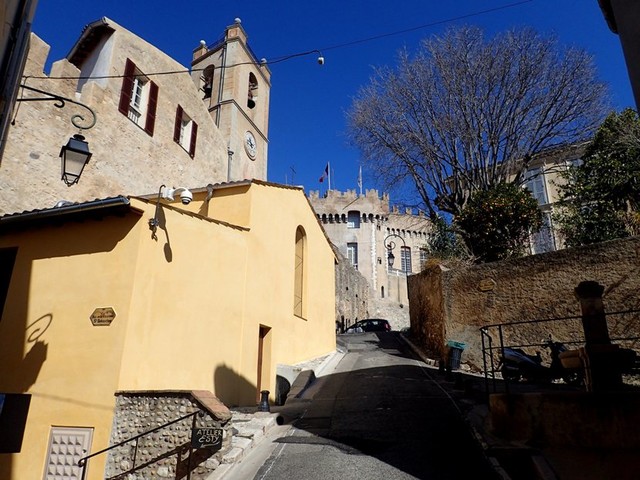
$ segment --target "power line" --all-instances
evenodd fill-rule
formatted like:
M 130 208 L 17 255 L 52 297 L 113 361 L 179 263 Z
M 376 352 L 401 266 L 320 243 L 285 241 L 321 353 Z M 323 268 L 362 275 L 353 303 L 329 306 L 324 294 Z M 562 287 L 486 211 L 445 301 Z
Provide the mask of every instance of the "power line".
M 315 49 L 276 57 L 272 60 L 267 60 L 264 58 L 257 62 L 242 62 L 223 66 L 219 68 L 231 68 L 242 65 L 270 65 L 280 63 L 295 58 L 315 54 L 319 54 L 323 51 L 333 50 L 352 46 L 423 29 L 486 14 L 513 8 L 527 3 L 531 3 L 535 0 L 523 0 L 516 2 L 492 8 L 478 11 L 429 23 L 418 26 L 377 35 L 329 46 L 319 49 Z M 126 76 L 120 73 L 119 75 L 79 76 L 29 76 L 24 78 L 55 80 L 66 80 L 70 79 L 79 80 L 91 80 L 117 78 L 123 78 Z M 143 75 L 148 77 L 152 76 L 169 75 L 203 71 L 204 69 L 179 70 L 144 73 Z

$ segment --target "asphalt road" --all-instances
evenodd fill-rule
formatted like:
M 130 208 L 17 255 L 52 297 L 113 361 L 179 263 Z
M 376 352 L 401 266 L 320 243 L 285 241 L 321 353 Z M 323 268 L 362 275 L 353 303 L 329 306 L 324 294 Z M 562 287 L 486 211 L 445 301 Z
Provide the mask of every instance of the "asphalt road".
M 416 359 L 396 333 L 368 333 L 344 336 L 340 339 L 348 344 L 348 352 L 330 375 L 319 378 L 306 394 L 310 399 L 287 407 L 283 412 L 290 425 L 279 427 L 274 436 L 264 443 L 269 446 L 268 454 L 256 452 L 256 458 L 245 460 L 245 470 L 236 472 L 235 478 L 267 480 L 299 479 L 305 480 L 358 479 L 491 479 L 496 477 L 452 400 L 434 379 L 435 372 Z M 253 465 L 257 472 L 254 476 L 248 475 L 246 468 Z

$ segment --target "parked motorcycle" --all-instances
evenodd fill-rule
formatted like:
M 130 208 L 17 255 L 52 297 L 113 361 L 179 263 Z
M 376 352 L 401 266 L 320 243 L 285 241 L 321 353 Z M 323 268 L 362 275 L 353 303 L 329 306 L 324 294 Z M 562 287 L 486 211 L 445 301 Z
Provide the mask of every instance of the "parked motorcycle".
M 504 379 L 511 382 L 517 382 L 522 380 L 534 383 L 548 383 L 557 379 L 562 379 L 566 383 L 570 385 L 579 385 L 583 383 L 583 372 L 579 370 L 568 370 L 564 368 L 559 357 L 560 354 L 568 349 L 562 342 L 555 342 L 550 338 L 544 344 L 550 351 L 551 364 L 548 366 L 542 364 L 542 358 L 539 351 L 534 355 L 527 354 L 522 349 L 516 348 L 504 347 L 498 368 L 501 372 Z

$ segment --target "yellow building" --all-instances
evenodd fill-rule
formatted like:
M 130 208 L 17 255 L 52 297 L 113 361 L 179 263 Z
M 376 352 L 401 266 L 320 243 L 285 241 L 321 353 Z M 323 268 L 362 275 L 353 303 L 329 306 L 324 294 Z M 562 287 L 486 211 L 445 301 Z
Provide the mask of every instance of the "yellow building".
M 156 194 L 140 197 L 113 197 L 0 217 L 0 392 L 31 396 L 19 454 L 0 455 L 0 479 L 42 479 L 48 460 L 52 429 L 67 426 L 88 431 L 88 453 L 108 447 L 114 416 L 115 391 L 209 390 L 228 406 L 256 405 L 260 390 L 275 391 L 276 364 L 295 364 L 335 350 L 334 297 L 334 253 L 301 188 L 290 187 L 257 180 L 247 180 L 190 190 L 178 188 L 172 201 L 166 186 Z M 105 458 L 93 458 L 88 478 L 103 478 Z

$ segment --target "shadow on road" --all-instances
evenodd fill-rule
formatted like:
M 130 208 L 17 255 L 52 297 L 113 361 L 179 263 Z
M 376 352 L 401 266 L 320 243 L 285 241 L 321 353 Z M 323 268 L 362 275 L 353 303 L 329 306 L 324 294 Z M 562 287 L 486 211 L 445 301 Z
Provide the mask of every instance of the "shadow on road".
M 349 345 L 349 352 L 359 352 L 358 360 L 348 370 L 318 378 L 312 400 L 300 404 L 299 415 L 288 419 L 296 428 L 306 433 L 280 438 L 279 443 L 318 445 L 333 447 L 348 455 L 373 457 L 381 462 L 416 478 L 456 479 L 461 478 L 497 478 L 480 446 L 472 434 L 458 406 L 436 380 L 437 370 L 425 368 L 396 336 L 387 334 L 369 335 Z M 296 401 L 286 404 L 295 408 Z

